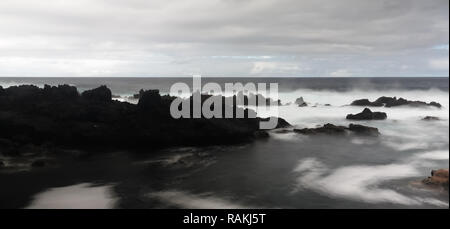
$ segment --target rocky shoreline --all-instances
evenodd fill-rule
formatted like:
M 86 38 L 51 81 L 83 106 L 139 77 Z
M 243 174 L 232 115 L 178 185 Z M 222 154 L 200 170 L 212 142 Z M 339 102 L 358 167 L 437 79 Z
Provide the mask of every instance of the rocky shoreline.
M 52 86 L 46 85 L 42 88 L 31 85 L 22 85 L 5 88 L 0 87 L 0 152 L 4 155 L 19 155 L 24 153 L 24 146 L 30 146 L 36 151 L 45 151 L 50 148 L 113 149 L 152 149 L 177 146 L 196 146 L 220 144 L 231 144 L 251 141 L 257 138 L 268 137 L 267 132 L 258 129 L 261 118 L 228 118 L 224 119 L 208 118 L 187 119 L 183 118 L 177 119 L 172 118 L 170 114 L 170 104 L 176 97 L 160 95 L 158 90 L 140 91 L 139 102 L 135 104 L 113 100 L 111 90 L 104 85 L 97 88 L 79 93 L 76 87 L 66 85 Z M 279 127 L 286 127 L 291 125 L 279 117 Z M 246 116 L 252 110 L 245 109 Z M 241 108 L 234 106 L 233 111 Z M 202 100 L 209 96 L 204 95 Z
M 50 86 L 46 85 L 42 88 L 30 84 L 5 88 L 0 87 L 0 155 L 20 159 L 31 168 L 47 167 L 53 163 L 47 156 L 72 155 L 76 152 L 94 152 L 125 149 L 149 152 L 166 147 L 189 146 L 224 145 L 250 142 L 257 139 L 270 137 L 267 132 L 259 129 L 259 122 L 268 119 L 258 118 L 230 118 L 220 119 L 203 117 L 195 119 L 185 118 L 175 119 L 170 116 L 170 105 L 176 97 L 161 95 L 158 90 L 142 90 L 134 96 L 139 100 L 137 104 L 114 100 L 111 90 L 104 86 L 79 93 L 77 88 L 69 85 Z M 285 119 L 279 118 L 277 133 L 287 133 L 292 132 L 305 135 L 351 136 L 353 135 L 375 137 L 380 136 L 378 128 L 352 123 L 347 126 L 341 126 L 328 123 L 314 128 L 293 128 Z M 383 106 L 388 107 L 404 105 L 442 107 L 436 102 L 429 103 L 386 97 L 381 97 L 373 102 L 366 100 L 356 100 L 351 104 L 357 106 Z M 448 191 L 448 169 L 433 171 L 431 176 L 423 180 L 423 184 L 432 187 L 442 187 Z M 360 114 L 348 114 L 345 118 L 351 120 L 383 120 L 387 118 L 387 114 L 383 112 L 374 112 L 366 107 Z M 233 113 L 242 108 L 246 116 L 255 111 L 234 106 Z M 0 169 L 8 168 L 9 162 L 0 158 Z M 426 116 L 423 120 L 432 121 L 441 119 L 433 116 Z M 236 105 L 236 97 L 222 97 L 223 103 L 227 100 L 233 99 Z M 202 103 L 212 95 L 201 95 Z M 307 104 L 302 100 L 299 106 Z M 247 97 L 243 103 L 249 102 Z

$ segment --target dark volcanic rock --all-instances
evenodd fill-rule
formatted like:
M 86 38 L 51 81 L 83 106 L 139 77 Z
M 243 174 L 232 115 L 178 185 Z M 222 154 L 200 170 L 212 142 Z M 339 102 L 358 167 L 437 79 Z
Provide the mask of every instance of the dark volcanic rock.
M 140 97 L 138 104 L 138 108 L 146 110 L 153 108 L 160 107 L 162 104 L 161 95 L 160 97 L 159 90 L 148 90 L 146 91 L 142 91 L 138 94 L 140 94 L 139 98 Z
M 278 122 L 276 128 L 276 129 L 281 128 L 287 128 L 292 127 L 287 121 L 281 118 L 278 118 Z M 261 121 L 267 121 L 270 119 L 268 118 L 260 118 Z
M 348 128 L 351 131 L 355 133 L 364 135 L 377 136 L 380 134 L 378 129 L 374 127 L 370 127 L 362 125 L 356 124 L 350 124 Z
M 377 136 L 379 135 L 379 132 L 377 128 L 360 125 L 354 124 L 350 124 L 349 127 L 341 126 L 337 126 L 329 123 L 322 126 L 323 127 L 312 128 L 294 129 L 294 132 L 303 134 L 308 135 L 324 134 L 329 135 L 344 135 L 348 132 L 349 132 L 360 135 Z
M 3 94 L 0 98 L 0 107 L 2 111 L 7 110 L 10 108 L 15 107 L 19 108 L 26 109 L 30 112 L 35 106 L 35 101 L 42 98 L 43 92 L 40 88 L 32 85 L 21 85 L 19 86 L 14 86 L 4 89 Z
M 298 129 L 294 129 L 294 133 L 295 132 L 308 135 L 323 134 L 335 135 L 338 134 L 338 135 L 347 133 L 346 132 L 346 127 L 342 126 L 338 126 L 328 123 L 321 127 L 315 128 L 308 128 Z
M 441 169 L 437 170 L 432 170 L 431 173 L 431 177 L 429 177 L 423 180 L 422 182 L 427 185 L 434 187 L 442 187 L 447 190 L 449 189 L 449 170 L 447 169 Z
M 304 101 L 303 97 L 300 97 L 296 99 L 295 104 L 296 104 L 300 107 L 308 106 L 306 105 L 308 104 Z
M 372 112 L 369 108 L 365 108 L 361 113 L 355 114 L 350 114 L 346 116 L 346 119 L 355 120 L 383 120 L 387 118 L 387 114 L 383 112 Z
M 443 106 L 439 103 L 433 101 L 429 103 L 426 105 L 433 106 L 440 108 Z
M 55 86 L 45 85 L 43 91 L 43 95 L 46 99 L 51 100 L 64 100 L 64 101 L 77 99 L 79 96 L 79 94 L 76 87 L 67 85 L 63 85 Z
M 439 117 L 431 116 L 427 116 L 425 117 L 421 120 L 428 121 L 437 121 L 441 119 Z
M 389 97 L 384 96 L 380 97 L 373 103 L 382 104 L 388 107 L 394 106 L 405 105 L 409 102 L 408 101 L 402 98 L 397 99 L 396 97 Z
M 84 91 L 81 96 L 82 96 L 82 98 L 93 101 L 104 102 L 110 102 L 112 98 L 112 95 L 111 90 L 104 85 L 95 89 Z
M 91 148 L 99 146 L 103 149 L 114 148 L 151 148 L 186 145 L 199 145 L 230 144 L 248 141 L 264 135 L 258 132 L 260 118 L 186 118 L 174 119 L 170 114 L 170 104 L 176 98 L 169 96 L 161 96 L 157 90 L 141 91 L 138 105 L 111 100 L 111 91 L 105 86 L 86 91 L 79 95 L 75 87 L 64 85 L 56 87 L 46 86 L 42 89 L 31 85 L 23 85 L 3 89 L 0 98 L 0 147 L 2 153 L 6 152 L 14 154 L 14 149 L 21 145 L 32 144 L 38 146 L 49 144 L 59 147 Z M 283 127 L 291 126 L 284 120 L 279 118 L 278 126 Z M 245 109 L 246 114 L 252 113 L 250 109 Z M 234 106 L 234 111 L 241 108 Z
M 434 102 L 427 103 L 422 101 L 413 101 L 407 100 L 403 98 L 389 97 L 383 96 L 372 102 L 367 99 L 362 99 L 353 101 L 350 105 L 357 106 L 369 106 L 382 107 L 380 106 L 390 107 L 406 105 L 413 106 L 433 106 L 438 108 L 442 107 L 440 103 Z
M 356 100 L 351 103 L 351 105 L 356 106 L 371 106 L 380 107 L 384 105 L 382 103 L 372 102 L 371 102 L 367 99 L 359 99 L 361 100 Z

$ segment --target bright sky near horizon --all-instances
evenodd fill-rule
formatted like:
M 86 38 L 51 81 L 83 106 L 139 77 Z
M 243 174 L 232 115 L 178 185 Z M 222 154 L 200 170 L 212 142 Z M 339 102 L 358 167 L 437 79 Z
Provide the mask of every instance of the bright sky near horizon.
M 449 0 L 338 0 L 154 0 L 150 1 L 142 0 L 1 0 L 0 5 L 0 76 L 182 76 L 199 73 L 204 76 L 301 76 L 316 77 L 441 76 L 449 76 Z

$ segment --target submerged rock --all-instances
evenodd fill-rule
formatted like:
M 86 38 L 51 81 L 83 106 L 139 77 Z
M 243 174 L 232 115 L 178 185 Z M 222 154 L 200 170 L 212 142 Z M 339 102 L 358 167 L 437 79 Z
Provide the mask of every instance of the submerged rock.
M 334 135 L 344 135 L 348 132 L 360 135 L 377 136 L 380 134 L 377 128 L 366 126 L 355 124 L 350 124 L 349 127 L 341 126 L 337 126 L 329 123 L 322 126 L 323 127 L 312 128 L 294 129 L 294 132 L 303 134 L 308 135 L 315 135 L 319 134 Z
M 432 170 L 431 172 L 431 176 L 427 178 L 422 181 L 425 185 L 427 185 L 435 187 L 442 187 L 447 190 L 448 190 L 449 186 L 449 170 L 447 169 L 440 169 L 438 170 Z
M 341 134 L 345 134 L 346 127 L 342 126 L 337 126 L 329 123 L 322 126 L 323 127 L 312 128 L 294 129 L 294 133 L 295 132 L 308 135 L 323 134 L 336 135 L 336 134 L 340 135 Z
M 361 113 L 355 114 L 348 114 L 346 117 L 346 119 L 355 120 L 383 120 L 387 118 L 387 114 L 383 112 L 372 112 L 369 108 L 365 108 Z
M 414 106 L 433 106 L 439 108 L 443 106 L 435 101 L 428 103 L 421 101 L 413 101 L 407 100 L 403 98 L 389 97 L 383 96 L 372 102 L 367 99 L 362 99 L 356 100 L 351 103 L 352 106 L 370 106 L 379 107 L 383 106 L 388 107 L 392 107 L 405 105 Z
M 435 116 L 427 116 L 425 117 L 421 120 L 428 121 L 436 121 L 440 120 L 440 118 Z

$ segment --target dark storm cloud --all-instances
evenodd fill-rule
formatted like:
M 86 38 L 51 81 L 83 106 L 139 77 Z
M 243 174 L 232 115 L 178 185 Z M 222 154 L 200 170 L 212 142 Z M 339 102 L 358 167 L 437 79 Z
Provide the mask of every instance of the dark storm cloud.
M 176 1 L 172 0 L 150 1 L 139 0 L 123 1 L 116 0 L 42 1 L 5 0 L 0 3 L 0 75 L 7 75 L 160 75 L 199 73 L 212 75 L 345 76 L 448 75 L 449 0 L 399 0 L 395 1 L 329 0 L 300 1 L 296 0 L 214 0 Z

